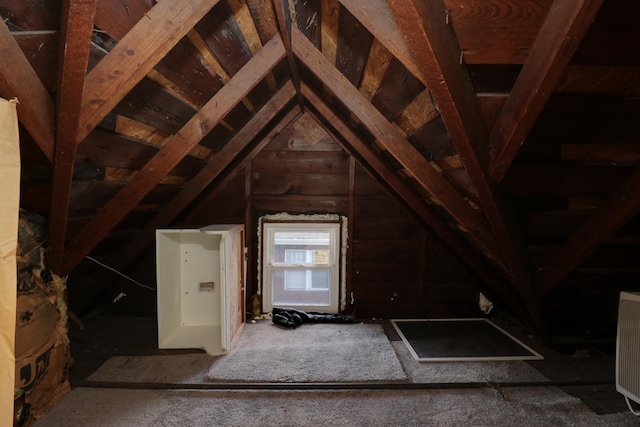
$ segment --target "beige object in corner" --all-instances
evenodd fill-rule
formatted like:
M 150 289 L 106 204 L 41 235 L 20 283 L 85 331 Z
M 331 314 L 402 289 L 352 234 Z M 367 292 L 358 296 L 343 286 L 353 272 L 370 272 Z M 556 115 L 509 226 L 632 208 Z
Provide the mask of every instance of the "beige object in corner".
M 0 195 L 0 262 L 0 425 L 13 425 L 15 364 L 14 346 L 15 334 L 17 286 L 16 255 L 19 212 L 20 162 L 18 123 L 16 107 L 17 100 L 8 101 L 0 97 Z

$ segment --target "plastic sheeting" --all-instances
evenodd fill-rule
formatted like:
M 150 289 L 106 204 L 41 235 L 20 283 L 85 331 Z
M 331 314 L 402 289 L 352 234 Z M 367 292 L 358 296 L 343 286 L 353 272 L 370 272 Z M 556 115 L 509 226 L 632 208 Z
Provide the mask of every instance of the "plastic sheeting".
M 0 262 L 0 425 L 13 425 L 14 401 L 15 364 L 14 352 L 17 290 L 17 275 L 16 258 L 19 209 L 20 161 L 18 123 L 15 99 L 10 101 L 0 98 L 0 195 Z
M 354 321 L 342 314 L 336 314 L 312 312 L 304 311 L 291 308 L 281 308 L 273 307 L 272 316 L 272 322 L 278 325 L 289 328 L 295 328 L 304 323 L 354 323 Z

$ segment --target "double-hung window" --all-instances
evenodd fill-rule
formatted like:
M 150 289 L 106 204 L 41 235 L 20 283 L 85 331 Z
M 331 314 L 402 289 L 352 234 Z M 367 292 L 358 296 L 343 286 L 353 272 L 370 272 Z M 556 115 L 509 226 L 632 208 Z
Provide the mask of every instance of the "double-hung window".
M 274 306 L 282 308 L 289 307 L 312 311 L 320 311 L 335 314 L 338 310 L 340 274 L 339 264 L 340 256 L 340 223 L 330 223 L 304 222 L 299 223 L 283 222 L 264 222 L 263 229 L 262 265 L 263 269 L 263 311 L 270 312 Z

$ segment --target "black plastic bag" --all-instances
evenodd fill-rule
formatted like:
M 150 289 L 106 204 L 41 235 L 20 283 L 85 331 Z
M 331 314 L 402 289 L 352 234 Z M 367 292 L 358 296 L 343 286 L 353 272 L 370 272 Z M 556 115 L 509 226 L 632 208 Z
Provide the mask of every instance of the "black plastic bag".
M 291 308 L 280 308 L 274 307 L 272 311 L 272 322 L 278 325 L 289 328 L 295 328 L 304 323 L 354 323 L 354 321 L 350 319 L 345 315 L 341 314 L 333 314 L 312 312 L 308 312 Z

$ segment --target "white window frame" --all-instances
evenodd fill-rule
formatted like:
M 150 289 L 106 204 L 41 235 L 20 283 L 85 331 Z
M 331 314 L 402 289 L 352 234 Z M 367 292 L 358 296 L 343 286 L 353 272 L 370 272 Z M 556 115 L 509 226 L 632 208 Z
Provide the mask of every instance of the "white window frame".
M 266 221 L 262 223 L 261 255 L 262 275 L 261 279 L 262 289 L 262 303 L 264 312 L 271 312 L 273 308 L 273 303 L 272 299 L 273 291 L 271 280 L 272 275 L 275 270 L 293 271 L 298 270 L 304 270 L 310 272 L 315 269 L 322 270 L 330 270 L 329 299 L 329 304 L 313 305 L 291 304 L 286 306 L 302 310 L 319 311 L 329 313 L 337 313 L 339 308 L 340 296 L 342 240 L 341 235 L 341 222 L 313 222 L 309 221 L 297 222 L 278 222 Z M 275 233 L 282 230 L 287 231 L 329 232 L 329 239 L 330 253 L 327 264 L 321 264 L 317 265 L 312 262 L 302 264 L 274 263 Z M 316 291 L 315 289 L 310 288 L 311 284 L 310 280 L 306 280 L 305 290 Z

